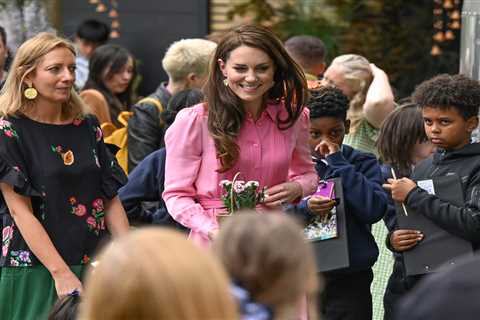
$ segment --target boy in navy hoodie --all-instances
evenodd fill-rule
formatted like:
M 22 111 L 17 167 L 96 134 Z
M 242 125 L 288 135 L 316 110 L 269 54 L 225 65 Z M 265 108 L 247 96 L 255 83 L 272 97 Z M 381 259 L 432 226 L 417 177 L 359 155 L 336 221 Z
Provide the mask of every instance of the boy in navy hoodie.
M 324 273 L 325 283 L 325 288 L 318 300 L 324 320 L 370 320 L 372 316 L 372 299 L 370 288 L 373 277 L 372 267 L 378 258 L 378 249 L 371 231 L 371 225 L 381 220 L 387 209 L 388 202 L 386 193 L 382 188 L 382 175 L 380 166 L 375 155 L 358 151 L 346 145 L 342 145 L 344 137 L 348 132 L 350 122 L 346 118 L 350 100 L 338 89 L 330 86 L 311 91 L 311 97 L 307 105 L 310 111 L 310 137 L 309 142 L 319 178 L 324 180 L 338 177 L 342 180 L 346 217 L 350 267 Z M 321 215 L 328 214 L 336 202 L 320 196 L 312 196 L 307 200 L 303 200 L 296 208 L 296 213 L 304 216 Z
M 478 117 L 480 101 L 480 86 L 479 82 L 462 75 L 454 75 L 442 74 L 422 83 L 416 88 L 412 98 L 422 109 L 425 131 L 431 142 L 437 147 L 437 151 L 429 158 L 419 163 L 413 171 L 412 178 L 389 179 L 385 187 L 391 191 L 394 200 L 423 215 L 445 230 L 471 242 L 474 250 L 478 250 L 480 246 L 480 144 L 471 142 L 472 133 L 478 125 Z M 442 200 L 418 187 L 415 181 L 426 180 L 455 173 L 460 177 L 465 201 L 464 206 L 458 206 Z

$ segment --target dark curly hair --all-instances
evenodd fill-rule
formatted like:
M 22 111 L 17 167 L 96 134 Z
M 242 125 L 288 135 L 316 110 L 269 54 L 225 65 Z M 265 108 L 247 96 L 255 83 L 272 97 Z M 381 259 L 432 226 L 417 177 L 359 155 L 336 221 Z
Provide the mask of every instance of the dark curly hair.
M 441 74 L 429 80 L 425 81 L 416 87 L 412 97 L 413 102 L 418 104 L 421 107 L 427 107 L 443 109 L 455 108 L 465 120 L 473 116 L 477 116 L 479 111 L 480 99 L 480 85 L 478 81 L 469 78 L 463 75 L 457 75 Z
M 309 89 L 310 97 L 306 104 L 309 109 L 311 119 L 323 117 L 332 117 L 340 119 L 343 121 L 345 121 L 347 117 L 347 113 L 349 106 L 349 99 L 344 95 L 340 89 L 333 87 L 329 87 L 325 86 L 318 89 L 310 90 Z

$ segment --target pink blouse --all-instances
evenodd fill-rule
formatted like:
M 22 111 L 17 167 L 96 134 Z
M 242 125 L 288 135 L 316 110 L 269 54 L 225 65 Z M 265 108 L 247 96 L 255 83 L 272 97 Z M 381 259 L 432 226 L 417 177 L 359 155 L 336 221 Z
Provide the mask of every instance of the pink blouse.
M 165 186 L 163 195 L 168 211 L 176 221 L 191 229 L 190 237 L 201 244 L 209 243 L 208 233 L 218 228 L 217 215 L 225 213 L 221 197 L 222 189 L 219 185 L 220 181 L 225 179 L 232 180 L 235 174 L 239 171 L 241 180 L 257 180 L 261 187 L 271 187 L 287 181 L 297 181 L 302 187 L 304 196 L 311 194 L 315 190 L 318 180 L 312 161 L 308 144 L 309 126 L 308 110 L 306 108 L 293 127 L 286 130 L 279 130 L 275 124 L 278 112 L 286 112 L 281 104 L 269 104 L 256 123 L 248 114 L 236 140 L 240 150 L 240 157 L 235 166 L 225 173 L 218 173 L 219 161 L 216 157 L 214 142 L 209 133 L 207 123 L 208 112 L 204 107 L 204 103 L 179 111 L 175 121 L 167 131 L 165 137 L 166 153 Z

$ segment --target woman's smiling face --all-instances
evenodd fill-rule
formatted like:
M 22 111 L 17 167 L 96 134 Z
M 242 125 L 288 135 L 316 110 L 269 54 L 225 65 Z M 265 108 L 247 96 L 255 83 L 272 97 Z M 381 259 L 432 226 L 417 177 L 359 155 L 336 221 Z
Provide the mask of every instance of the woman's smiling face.
M 246 105 L 260 106 L 264 96 L 273 85 L 275 69 L 274 63 L 267 53 L 256 48 L 243 45 L 231 51 L 226 61 L 219 59 L 218 63 L 223 74 L 228 82 L 229 87 L 242 101 Z

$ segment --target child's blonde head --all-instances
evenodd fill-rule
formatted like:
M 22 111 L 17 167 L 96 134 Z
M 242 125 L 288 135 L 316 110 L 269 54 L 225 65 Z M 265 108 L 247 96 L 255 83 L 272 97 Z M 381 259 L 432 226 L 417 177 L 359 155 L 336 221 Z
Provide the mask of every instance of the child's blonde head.
M 218 261 L 208 252 L 197 247 L 181 234 L 172 230 L 147 228 L 132 232 L 126 236 L 115 241 L 99 255 L 99 265 L 89 273 L 86 283 L 80 319 L 96 320 L 149 319 L 173 319 L 177 320 L 206 319 L 237 319 L 236 305 L 230 292 L 230 285 L 227 275 Z
M 345 54 L 337 57 L 333 60 L 330 67 L 338 68 L 339 72 L 343 75 L 345 81 L 349 88 L 349 94 L 344 93 L 350 98 L 350 107 L 348 113 L 348 117 L 351 122 L 351 130 L 354 131 L 363 117 L 363 108 L 366 98 L 367 92 L 373 79 L 373 75 L 370 66 L 370 62 L 365 57 L 355 54 Z

